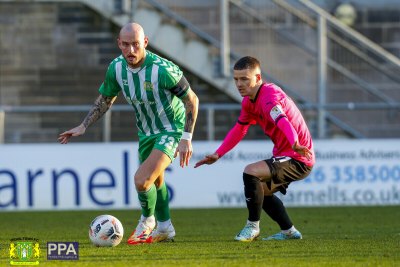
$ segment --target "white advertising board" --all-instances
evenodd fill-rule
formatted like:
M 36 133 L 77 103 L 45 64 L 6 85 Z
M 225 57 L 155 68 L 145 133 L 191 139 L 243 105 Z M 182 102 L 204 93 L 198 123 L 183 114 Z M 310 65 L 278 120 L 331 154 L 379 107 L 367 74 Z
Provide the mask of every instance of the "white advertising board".
M 0 210 L 105 209 L 138 209 L 139 207 L 133 181 L 134 174 L 138 166 L 137 143 L 99 144 L 25 144 L 0 146 Z M 289 206 L 376 205 L 400 205 L 400 139 L 392 140 L 318 140 L 314 142 L 317 158 L 317 162 L 310 176 L 304 180 L 290 184 L 286 196 L 278 195 Z M 215 164 L 194 169 L 194 163 L 199 160 L 206 154 L 211 153 L 219 146 L 220 142 L 193 142 L 194 154 L 189 167 L 181 168 L 177 159 L 168 169 L 165 177 L 169 188 L 172 208 L 229 207 L 245 207 L 243 191 L 242 172 L 247 164 L 271 157 L 272 143 L 265 141 L 243 141 Z

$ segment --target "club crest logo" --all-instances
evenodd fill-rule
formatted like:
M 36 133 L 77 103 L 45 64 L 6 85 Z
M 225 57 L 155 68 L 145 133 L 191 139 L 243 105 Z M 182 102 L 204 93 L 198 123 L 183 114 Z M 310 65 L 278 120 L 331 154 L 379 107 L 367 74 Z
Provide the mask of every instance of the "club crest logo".
M 11 265 L 38 265 L 39 263 L 40 252 L 39 241 L 38 239 L 32 238 L 23 237 L 21 238 L 15 238 L 10 240 L 9 252 L 10 262 Z
M 147 81 L 146 80 L 143 84 L 143 88 L 147 91 L 151 91 L 153 90 L 153 86 L 151 82 Z

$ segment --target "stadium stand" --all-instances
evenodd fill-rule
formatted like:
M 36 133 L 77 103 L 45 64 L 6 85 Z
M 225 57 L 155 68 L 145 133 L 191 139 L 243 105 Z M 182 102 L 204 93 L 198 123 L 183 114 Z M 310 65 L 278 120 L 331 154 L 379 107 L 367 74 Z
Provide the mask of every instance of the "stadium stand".
M 103 78 L 107 65 L 119 52 L 115 42 L 120 24 L 130 16 L 120 6 L 120 12 L 110 13 L 101 11 L 87 1 L 0 1 L 0 106 L 6 111 L 4 143 L 56 142 L 57 134 L 80 121 L 97 95 L 97 89 Z M 267 73 L 267 79 L 282 84 L 295 99 L 304 106 L 304 112 L 314 135 L 317 136 L 317 115 L 315 104 L 318 100 L 318 87 L 315 28 L 315 14 L 307 13 L 303 6 L 301 16 L 306 16 L 307 20 L 301 20 L 297 12 L 278 4 L 286 1 L 265 1 L 267 5 L 260 5 L 260 1 L 231 1 L 230 10 L 231 43 L 233 56 L 247 54 L 260 56 Z M 351 38 L 335 39 L 341 32 L 329 25 L 331 31 L 330 60 L 328 81 L 327 102 L 342 104 L 331 110 L 326 137 L 396 137 L 400 136 L 399 116 L 399 69 L 380 59 L 373 58 L 375 64 L 367 64 L 356 55 L 343 48 L 343 40 L 355 45 Z M 173 32 L 188 22 L 202 32 L 194 32 L 189 28 L 183 28 L 183 40 L 202 41 L 209 36 L 219 41 L 219 6 L 213 1 L 162 1 L 165 5 L 158 5 L 157 1 L 138 1 L 137 10 L 145 14 L 164 13 L 160 18 L 163 26 Z M 218 47 L 208 49 L 209 61 L 205 73 L 212 71 L 210 75 L 202 75 L 196 67 L 183 64 L 184 70 L 199 96 L 201 104 L 230 104 L 238 107 L 239 100 L 232 90 L 232 84 L 227 82 L 231 77 L 222 78 L 218 76 Z M 361 9 L 354 28 L 380 44 L 395 56 L 400 54 L 398 16 L 391 11 L 392 16 L 385 16 L 384 6 Z M 205 108 L 200 111 L 196 135 L 197 140 L 210 139 L 209 118 L 213 116 L 214 131 L 211 139 L 221 139 L 237 118 L 237 110 L 217 110 L 211 113 Z M 135 141 L 134 117 L 132 113 L 117 109 L 112 112 L 112 131 L 110 141 Z M 70 105 L 79 105 L 74 112 L 41 112 L 34 109 L 18 111 L 12 107 L 40 106 L 44 105 L 66 107 Z M 100 121 L 77 142 L 96 142 L 104 140 L 103 125 Z M 150 39 L 151 49 L 181 63 L 174 52 L 169 53 L 160 47 L 163 40 Z M 258 130 L 252 129 L 246 138 L 253 139 L 264 138 Z M 376 108 L 357 108 L 357 102 L 376 103 Z M 201 53 L 202 46 L 192 41 L 193 46 Z M 125 105 L 124 99 L 120 98 L 115 105 Z M 292 39 L 309 40 L 304 43 L 295 43 Z M 172 12 L 184 19 L 178 19 L 165 12 Z M 384 96 L 381 100 L 377 95 Z M 387 108 L 392 103 L 393 108 Z

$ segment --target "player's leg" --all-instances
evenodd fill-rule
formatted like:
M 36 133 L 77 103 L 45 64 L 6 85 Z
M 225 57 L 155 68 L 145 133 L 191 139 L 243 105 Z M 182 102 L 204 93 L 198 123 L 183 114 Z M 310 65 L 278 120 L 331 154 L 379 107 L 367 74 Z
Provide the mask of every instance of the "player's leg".
M 155 210 L 156 217 L 158 222 L 165 222 L 169 220 L 170 220 L 169 198 L 168 190 L 166 184 L 164 180 L 164 171 L 157 179 L 155 183 L 157 190 L 157 200 Z
M 141 219 L 149 220 L 149 224 L 154 229 L 155 225 L 154 210 L 155 209 L 158 221 L 158 227 L 150 235 L 146 229 L 146 242 L 159 242 L 173 239 L 175 235 L 175 231 L 170 220 L 169 207 L 169 198 L 168 193 L 164 179 L 164 171 L 174 159 L 175 150 L 178 145 L 181 135 L 180 133 L 164 133 L 149 137 L 140 137 L 139 144 L 139 152 L 140 160 L 146 159 L 137 172 L 135 176 L 135 183 L 138 193 L 140 202 L 144 207 L 147 199 L 152 209 L 149 213 L 142 205 L 142 215 Z M 147 186 L 158 187 L 155 193 L 150 190 L 151 196 L 147 190 Z M 156 165 L 161 162 L 158 162 L 153 160 L 152 158 L 155 154 L 155 160 L 162 159 L 160 166 Z M 148 172 L 143 171 L 148 169 L 153 171 Z M 153 201 L 154 197 L 156 200 L 153 206 Z M 151 179 L 146 178 L 151 174 Z M 149 218 L 143 214 L 150 215 Z M 154 161 L 157 164 L 151 165 Z M 161 236 L 157 234 L 161 232 Z M 150 149 L 151 149 L 151 153 L 149 154 Z
M 170 215 L 169 202 L 169 197 L 167 188 L 166 184 L 164 180 L 164 172 L 156 179 L 157 193 L 156 213 L 157 223 L 157 227 L 151 235 L 150 242 L 156 242 L 169 241 L 174 239 L 175 235 L 175 230 L 171 221 Z M 159 135 L 155 143 L 154 148 L 158 149 L 164 153 L 169 157 L 171 162 L 174 160 L 174 155 L 179 142 L 181 137 L 181 133 L 164 133 Z
M 173 241 L 175 236 L 175 230 L 171 221 L 169 205 L 169 197 L 168 190 L 166 184 L 164 180 L 164 173 L 162 173 L 155 183 L 157 188 L 157 200 L 155 209 L 155 213 L 157 221 L 157 226 L 154 230 L 151 235 L 151 242 Z
M 266 161 L 267 165 L 271 172 L 271 178 L 266 180 L 266 183 L 263 184 L 264 193 L 263 206 L 264 211 L 280 226 L 281 232 L 262 239 L 265 240 L 275 240 L 298 239 L 302 239 L 302 235 L 294 226 L 285 208 L 283 203 L 274 193 L 279 191 L 283 194 L 285 194 L 289 184 L 294 181 L 300 180 L 306 177 L 312 169 L 299 162 L 287 157 L 274 158 L 274 157 Z
M 157 190 L 154 182 L 164 171 L 171 162 L 170 158 L 163 152 L 157 149 L 153 149 L 145 161 L 141 164 L 136 173 L 134 178 L 139 200 L 142 210 L 142 215 L 138 225 L 132 235 L 128 240 L 128 244 L 134 244 L 150 242 L 149 237 L 156 224 L 154 215 L 157 198 Z
M 236 235 L 235 240 L 240 241 L 251 241 L 258 237 L 260 232 L 259 225 L 260 218 L 261 214 L 264 195 L 262 183 L 261 181 L 271 176 L 267 165 L 265 161 L 260 161 L 246 166 L 243 175 L 244 190 L 247 208 L 248 210 L 248 219 L 246 224 L 244 228 Z
M 270 218 L 274 220 L 280 226 L 281 232 L 262 239 L 263 240 L 275 240 L 298 239 L 302 239 L 302 235 L 294 226 L 281 200 L 270 191 L 268 191 L 268 188 L 264 188 L 267 195 L 264 196 L 263 207 L 264 211 L 268 214 Z

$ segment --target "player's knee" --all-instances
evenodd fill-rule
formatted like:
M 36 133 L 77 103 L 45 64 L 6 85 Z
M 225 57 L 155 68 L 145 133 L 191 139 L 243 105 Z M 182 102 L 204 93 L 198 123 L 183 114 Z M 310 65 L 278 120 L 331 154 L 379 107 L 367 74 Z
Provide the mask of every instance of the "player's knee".
M 257 176 L 256 168 L 251 164 L 249 166 L 248 164 L 245 168 L 243 173 L 246 174 L 254 176 Z
M 248 173 L 244 172 L 243 173 L 243 181 L 245 185 L 251 183 L 256 183 L 260 182 L 260 179 L 257 177 Z
M 144 184 L 135 180 L 135 187 L 137 191 L 142 192 L 140 191 L 145 191 L 144 186 Z
M 149 190 L 152 184 L 152 183 L 149 182 L 148 179 L 144 179 L 143 177 L 135 176 L 134 179 L 135 186 L 137 190 L 138 191 L 140 192 Z

